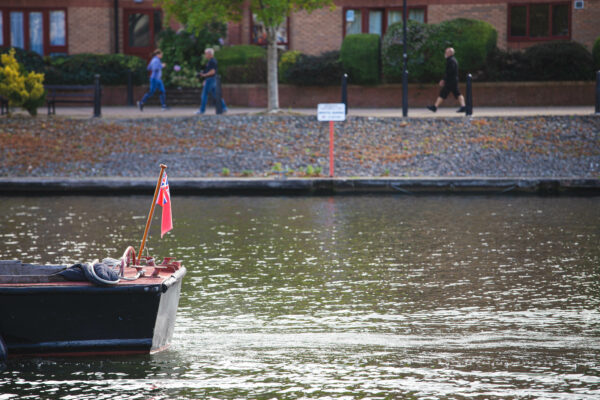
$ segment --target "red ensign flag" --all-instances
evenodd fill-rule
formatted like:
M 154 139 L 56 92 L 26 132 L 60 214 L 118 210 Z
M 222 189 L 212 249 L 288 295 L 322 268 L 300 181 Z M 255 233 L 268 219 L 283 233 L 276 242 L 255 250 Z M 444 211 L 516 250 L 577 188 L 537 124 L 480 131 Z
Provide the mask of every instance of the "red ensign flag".
M 171 212 L 171 204 L 169 188 L 166 171 L 161 183 L 157 200 L 157 204 L 162 207 L 161 235 L 161 239 L 165 233 L 169 231 L 173 228 Z

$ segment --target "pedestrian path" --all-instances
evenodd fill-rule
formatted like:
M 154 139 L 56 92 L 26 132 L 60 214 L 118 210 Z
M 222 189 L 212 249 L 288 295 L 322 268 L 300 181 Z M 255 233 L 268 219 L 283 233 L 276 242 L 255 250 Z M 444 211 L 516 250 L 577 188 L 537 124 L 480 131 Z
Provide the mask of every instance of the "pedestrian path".
M 194 114 L 198 108 L 181 106 L 171 108 L 164 112 L 160 106 L 146 106 L 142 113 L 136 106 L 102 106 L 102 119 L 127 119 L 150 118 L 179 117 L 189 117 L 204 118 L 215 116 L 214 108 L 207 110 L 206 114 L 198 116 Z M 490 107 L 474 108 L 472 117 L 490 117 L 499 116 L 506 117 L 513 116 L 594 115 L 594 106 L 572 106 L 568 107 Z M 408 113 L 409 118 L 445 118 L 452 117 L 464 119 L 465 115 L 456 113 L 457 107 L 443 107 L 434 113 L 421 106 L 420 108 L 409 108 Z M 402 112 L 401 108 L 350 108 L 348 116 L 402 118 Z M 56 112 L 57 116 L 80 118 L 91 118 L 93 114 L 92 107 L 57 107 Z M 264 108 L 236 107 L 232 106 L 224 116 L 243 114 L 259 114 L 267 112 Z M 283 108 L 279 111 L 285 114 L 316 115 L 317 111 L 316 106 L 314 109 L 300 108 Z M 41 118 L 46 116 L 46 108 L 40 108 L 37 113 Z

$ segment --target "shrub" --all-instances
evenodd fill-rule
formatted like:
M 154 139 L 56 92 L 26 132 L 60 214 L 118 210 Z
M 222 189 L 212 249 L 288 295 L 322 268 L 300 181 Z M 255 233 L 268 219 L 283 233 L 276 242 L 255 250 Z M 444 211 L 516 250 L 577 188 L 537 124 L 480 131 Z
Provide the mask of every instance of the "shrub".
M 403 61 L 403 25 L 401 22 L 391 25 L 388 29 L 384 37 L 382 47 L 382 65 L 384 77 L 387 82 L 402 82 Z M 407 26 L 407 53 L 409 57 L 407 61 L 408 65 L 409 77 L 410 81 L 423 81 L 422 74 L 424 70 L 425 60 L 425 55 L 422 50 L 431 29 L 431 25 L 409 20 Z
M 278 73 L 279 81 L 282 82 L 288 83 L 285 77 L 289 68 L 297 62 L 302 53 L 299 51 L 287 51 L 282 54 L 279 60 L 278 67 Z
M 4 47 L 0 47 L 0 54 L 4 54 L 8 53 L 12 48 L 15 52 L 15 57 L 18 63 L 23 66 L 26 71 L 32 71 L 42 73 L 44 72 L 45 65 L 44 60 L 40 55 L 35 52 L 26 50 L 19 48 Z
M 339 85 L 343 74 L 343 70 L 340 58 L 340 53 L 337 51 L 330 51 L 317 56 L 301 55 L 294 64 L 288 67 L 284 78 L 287 83 L 298 85 L 319 85 L 323 86 L 334 85 Z
M 480 81 L 525 81 L 530 79 L 530 65 L 524 53 L 520 51 L 505 51 L 497 48 L 489 54 L 483 71 L 476 79 Z
M 133 73 L 133 85 L 139 85 L 147 81 L 147 74 L 145 61 L 135 56 L 131 56 L 120 54 L 109 54 L 105 55 L 89 54 L 84 53 L 70 56 L 63 56 L 52 58 L 46 70 L 46 81 L 50 84 L 80 84 L 85 85 L 94 83 L 94 74 L 100 74 L 102 85 L 120 85 L 127 84 L 128 78 L 128 69 L 131 69 Z
M 490 54 L 496 48 L 497 34 L 493 26 L 486 22 L 467 19 L 455 19 L 436 24 L 424 24 L 410 20 L 407 27 L 409 80 L 413 82 L 428 82 L 437 81 L 443 77 L 445 72 L 445 65 L 444 50 L 448 47 L 453 47 L 456 52 L 456 57 L 459 62 L 459 72 L 462 79 L 468 73 L 474 73 L 483 68 Z M 402 61 L 403 48 L 402 23 L 397 23 L 389 27 L 383 41 L 382 57 L 383 61 L 383 71 L 388 82 L 396 82 L 401 81 L 403 59 Z
M 343 39 L 340 56 L 344 71 L 348 73 L 350 82 L 357 84 L 375 84 L 379 83 L 380 71 L 380 39 L 379 35 L 373 34 L 352 34 L 347 36 Z
M 37 108 L 43 104 L 45 97 L 45 93 L 43 85 L 44 75 L 33 71 L 27 72 L 23 66 L 18 63 L 15 57 L 15 50 L 13 49 L 7 53 L 0 55 L 0 61 L 2 65 L 0 68 L 0 95 L 8 99 L 10 106 L 19 106 L 28 111 L 31 116 L 37 115 Z
M 169 84 L 170 86 L 181 87 L 185 87 L 198 88 L 202 87 L 202 81 L 197 72 L 194 68 L 190 67 L 186 64 L 183 64 L 172 70 L 167 67 L 164 71 L 168 70 L 170 71 Z
M 245 65 L 233 65 L 228 67 L 226 71 L 226 83 L 266 83 L 267 79 L 267 65 L 266 58 L 261 57 L 259 58 L 250 58 Z
M 593 47 L 593 51 L 592 51 L 594 63 L 594 70 L 596 71 L 600 70 L 600 37 L 598 37 L 595 41 Z
M 181 71 L 192 71 L 189 73 L 195 73 L 200 70 L 203 63 L 204 50 L 209 47 L 216 47 L 220 37 L 224 36 L 226 31 L 225 25 L 215 23 L 195 33 L 184 30 L 176 32 L 169 28 L 163 31 L 159 34 L 158 45 L 163 53 L 163 61 L 167 66 L 163 71 L 163 80 L 167 86 L 176 85 L 182 86 L 172 80 L 182 83 L 182 74 L 173 70 L 174 65 L 178 65 L 182 67 Z M 192 79 L 189 84 L 194 84 Z
M 258 58 L 266 58 L 266 50 L 260 46 L 252 45 L 235 45 L 233 46 L 224 47 L 215 53 L 215 57 L 218 61 L 219 73 L 221 75 L 223 82 L 230 82 L 230 79 L 228 69 L 232 66 L 245 66 L 251 59 Z M 236 68 L 232 74 L 239 74 L 239 68 Z
M 530 67 L 530 74 L 529 79 L 538 81 L 553 80 L 559 81 L 572 80 L 588 80 L 593 79 L 593 62 L 591 53 L 582 45 L 576 42 L 558 41 L 539 44 L 526 49 L 524 55 L 528 62 Z

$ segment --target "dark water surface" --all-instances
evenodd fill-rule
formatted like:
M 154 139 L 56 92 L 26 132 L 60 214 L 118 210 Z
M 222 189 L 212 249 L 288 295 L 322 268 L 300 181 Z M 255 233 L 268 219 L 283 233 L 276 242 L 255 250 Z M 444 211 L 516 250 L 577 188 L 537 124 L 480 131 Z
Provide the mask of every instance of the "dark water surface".
M 158 215 L 154 219 L 149 247 L 155 256 L 175 255 L 187 266 L 173 343 L 170 349 L 156 355 L 121 357 L 11 359 L 0 373 L 0 399 L 298 399 L 302 398 L 353 399 L 600 399 L 600 198 L 484 197 L 394 197 L 173 197 L 174 230 L 161 241 Z M 120 255 L 129 243 L 138 248 L 151 198 L 144 197 L 58 197 L 24 198 L 0 198 L 0 258 L 45 263 L 70 263 Z

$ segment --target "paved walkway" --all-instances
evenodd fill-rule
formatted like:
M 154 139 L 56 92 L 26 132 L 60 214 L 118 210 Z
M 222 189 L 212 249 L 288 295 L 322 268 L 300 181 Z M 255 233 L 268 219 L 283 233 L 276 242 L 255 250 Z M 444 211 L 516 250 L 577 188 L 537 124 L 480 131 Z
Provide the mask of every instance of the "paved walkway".
M 594 115 L 594 106 L 578 106 L 574 107 L 496 107 L 474 108 L 473 117 L 504 116 L 575 115 Z M 143 113 L 133 106 L 103 106 L 102 111 L 102 118 L 111 119 L 145 118 L 168 117 L 186 117 L 195 116 L 196 107 L 175 107 L 163 112 L 159 106 L 146 106 Z M 356 108 L 350 108 L 349 116 L 384 117 L 402 117 L 402 108 L 370 108 L 366 109 Z M 444 107 L 434 113 L 424 108 L 409 109 L 408 114 L 410 118 L 464 117 L 464 114 L 456 114 L 456 107 Z M 83 118 L 93 117 L 93 107 L 60 107 L 56 107 L 56 115 Z M 247 114 L 253 114 L 265 112 L 264 108 L 230 107 L 226 115 Z M 316 108 L 312 109 L 301 108 L 295 109 L 283 108 L 282 112 L 316 116 Z M 215 108 L 207 110 L 205 116 L 198 116 L 199 118 L 215 115 Z M 46 108 L 40 108 L 38 116 L 46 116 Z

